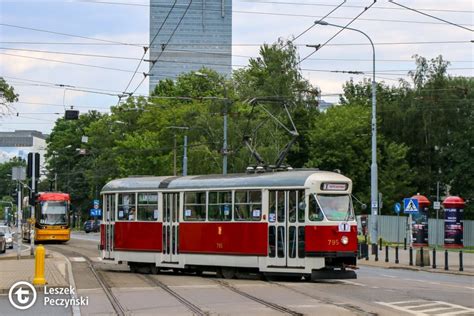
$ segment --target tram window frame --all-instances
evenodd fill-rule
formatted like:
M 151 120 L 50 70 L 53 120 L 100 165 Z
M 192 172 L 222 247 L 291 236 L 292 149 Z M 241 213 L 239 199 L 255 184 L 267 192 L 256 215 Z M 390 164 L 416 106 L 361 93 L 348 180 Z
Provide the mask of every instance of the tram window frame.
M 126 222 L 127 221 L 131 222 L 132 221 L 136 221 L 137 216 L 136 215 L 136 192 L 124 192 L 122 193 L 118 193 L 117 214 L 117 221 L 122 221 Z M 133 197 L 127 203 L 127 204 L 124 203 L 123 196 L 127 195 L 131 197 Z M 132 209 L 135 210 L 133 215 L 133 219 L 130 219 L 130 214 L 131 216 Z M 120 212 L 122 212 L 123 216 L 120 216 Z
M 116 213 L 115 215 L 116 201 L 116 194 L 114 193 L 110 194 L 109 192 L 109 194 L 105 194 L 105 200 L 104 198 L 105 204 L 105 208 L 104 206 L 105 211 L 103 215 L 103 220 L 106 221 L 111 221 L 111 222 L 115 221 Z
M 309 197 L 308 213 L 308 217 L 309 221 L 314 222 L 320 222 L 325 220 L 325 216 L 319 203 L 314 194 L 310 194 Z M 313 213 L 315 214 L 317 213 L 316 217 L 311 217 Z M 317 206 L 314 209 L 313 206 Z M 317 211 L 315 212 L 312 211 Z
M 263 194 L 262 190 L 253 190 L 234 190 L 234 200 L 233 215 L 234 221 L 251 221 L 255 222 L 257 221 L 261 221 L 262 217 L 262 206 Z M 238 197 L 241 193 L 245 193 L 245 202 L 241 202 L 244 201 L 238 198 Z M 256 197 L 251 195 L 259 193 L 259 197 L 256 199 L 252 199 Z M 239 207 L 248 207 L 248 211 L 247 209 L 240 210 Z M 259 211 L 257 216 L 255 216 L 255 211 Z
M 157 192 L 137 192 L 137 204 L 136 213 L 137 221 L 157 221 L 159 217 L 158 207 L 159 203 L 159 197 Z M 143 213 L 145 213 L 145 218 L 141 218 Z M 147 198 L 141 200 L 145 195 Z M 150 197 L 153 197 L 150 201 Z
M 183 206 L 184 204 L 183 221 L 206 221 L 207 199 L 207 191 L 188 191 L 184 193 L 184 201 Z M 188 200 L 191 196 L 194 196 L 194 199 Z M 198 209 L 195 208 L 198 207 Z
M 209 191 L 208 194 L 207 213 L 207 217 L 208 221 L 232 221 L 232 208 L 233 192 L 229 190 L 230 191 Z M 226 210 L 226 205 L 228 208 L 228 214 L 225 214 Z

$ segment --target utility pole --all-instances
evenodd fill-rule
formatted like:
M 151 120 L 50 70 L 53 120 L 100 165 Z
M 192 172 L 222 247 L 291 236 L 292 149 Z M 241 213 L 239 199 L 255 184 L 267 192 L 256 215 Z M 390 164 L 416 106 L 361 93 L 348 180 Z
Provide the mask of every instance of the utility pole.
M 184 135 L 184 144 L 183 165 L 183 176 L 187 176 L 187 143 L 187 135 Z
M 21 223 L 21 204 L 22 196 L 21 191 L 22 193 L 20 180 L 18 180 L 17 187 L 17 195 L 18 199 L 17 203 L 17 235 L 16 233 L 17 239 L 17 259 L 18 261 L 21 257 L 22 238 Z
M 173 158 L 173 173 L 175 177 L 177 173 L 177 145 L 176 136 L 176 132 L 174 132 L 174 141 Z

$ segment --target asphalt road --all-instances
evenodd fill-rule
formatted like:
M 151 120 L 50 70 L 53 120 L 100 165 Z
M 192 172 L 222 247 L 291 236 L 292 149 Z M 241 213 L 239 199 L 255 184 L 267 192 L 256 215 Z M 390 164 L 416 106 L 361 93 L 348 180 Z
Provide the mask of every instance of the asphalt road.
M 85 258 L 90 258 L 96 268 L 111 287 L 113 294 L 128 313 L 149 314 L 192 314 L 190 307 L 194 306 L 205 313 L 214 314 L 257 314 L 262 315 L 278 313 L 274 305 L 285 308 L 294 313 L 326 315 L 446 315 L 450 314 L 463 315 L 474 315 L 474 277 L 414 271 L 361 267 L 358 271 L 358 280 L 336 280 L 317 282 L 305 282 L 263 281 L 251 276 L 244 279 L 230 280 L 221 280 L 211 273 L 201 276 L 165 273 L 154 275 L 143 275 L 130 273 L 127 266 L 104 263 L 98 258 L 97 244 L 99 240 L 99 234 L 73 233 L 71 241 L 64 245 L 46 245 L 52 250 L 62 252 L 71 260 L 75 280 L 79 295 L 88 295 L 91 299 L 89 306 L 81 310 L 82 314 L 103 313 L 114 313 L 112 306 L 97 281 L 91 273 Z

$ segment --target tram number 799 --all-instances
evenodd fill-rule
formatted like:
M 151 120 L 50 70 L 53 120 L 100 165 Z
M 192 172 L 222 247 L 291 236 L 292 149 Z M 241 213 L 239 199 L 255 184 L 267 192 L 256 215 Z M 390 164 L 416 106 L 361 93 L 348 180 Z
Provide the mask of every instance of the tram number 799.
M 328 241 L 328 245 L 333 246 L 338 246 L 340 243 L 340 241 L 336 239 L 329 239 Z

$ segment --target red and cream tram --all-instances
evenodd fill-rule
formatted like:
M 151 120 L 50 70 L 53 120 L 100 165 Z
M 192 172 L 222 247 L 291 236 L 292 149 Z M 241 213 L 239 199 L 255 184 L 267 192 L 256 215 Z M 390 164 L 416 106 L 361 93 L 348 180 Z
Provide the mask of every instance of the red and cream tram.
M 216 271 L 226 277 L 233 277 L 237 271 L 259 272 L 265 274 L 280 274 L 321 278 L 329 277 L 354 278 L 355 272 L 345 269 L 355 267 L 357 248 L 357 228 L 351 200 L 352 181 L 337 173 L 306 169 L 283 172 L 268 173 L 171 177 L 133 177 L 114 180 L 106 184 L 102 190 L 104 211 L 100 248 L 102 258 L 128 264 L 131 270 L 147 269 L 155 273 L 160 269 L 170 269 L 197 271 Z

